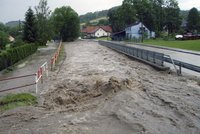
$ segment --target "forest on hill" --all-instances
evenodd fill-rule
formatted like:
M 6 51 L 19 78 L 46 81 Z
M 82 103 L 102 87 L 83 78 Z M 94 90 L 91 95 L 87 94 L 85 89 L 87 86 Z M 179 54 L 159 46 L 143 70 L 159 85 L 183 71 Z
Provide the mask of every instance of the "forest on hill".
M 109 17 L 107 15 L 109 10 L 115 9 L 118 7 L 113 7 L 113 8 L 106 10 L 91 12 L 89 12 L 85 14 L 79 16 L 80 18 L 80 23 L 85 23 L 95 20 L 101 20 L 101 18 L 105 18 Z M 186 10 L 182 10 L 181 9 L 180 14 L 183 20 L 186 20 L 188 15 L 188 12 L 190 11 Z

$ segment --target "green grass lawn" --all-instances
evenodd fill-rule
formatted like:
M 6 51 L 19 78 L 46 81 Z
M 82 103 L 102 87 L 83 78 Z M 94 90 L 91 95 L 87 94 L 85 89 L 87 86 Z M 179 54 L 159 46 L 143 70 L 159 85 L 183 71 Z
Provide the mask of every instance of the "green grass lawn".
M 0 111 L 3 111 L 16 108 L 16 107 L 23 106 L 33 105 L 37 104 L 37 98 L 34 96 L 28 93 L 21 93 L 17 94 L 12 94 L 2 97 L 0 97 Z
M 194 40 L 178 41 L 174 40 L 170 41 L 167 41 L 159 39 L 154 39 L 156 40 L 145 40 L 143 44 L 149 44 L 151 45 L 162 46 L 176 48 L 189 50 L 200 51 L 200 40 Z
M 109 37 L 99 37 L 101 38 L 96 38 L 96 40 L 107 40 L 111 41 L 111 38 Z

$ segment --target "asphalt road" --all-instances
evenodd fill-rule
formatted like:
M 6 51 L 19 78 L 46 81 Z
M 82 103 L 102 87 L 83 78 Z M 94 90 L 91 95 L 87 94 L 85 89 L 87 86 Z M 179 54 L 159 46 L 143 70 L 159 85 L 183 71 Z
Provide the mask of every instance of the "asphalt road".
M 180 49 L 171 49 L 171 47 L 169 51 L 169 49 L 161 48 L 154 47 L 145 45 L 139 45 L 138 43 L 138 45 L 127 43 L 126 44 L 133 47 L 144 49 L 147 50 L 154 51 L 166 54 L 166 55 L 170 55 L 172 59 L 178 60 L 181 61 L 192 64 L 198 66 L 200 66 L 200 52 L 196 52 L 184 50 L 182 50 L 182 53 Z M 183 73 L 186 73 L 191 75 L 200 76 L 200 73 L 199 73 L 186 69 L 183 68 Z M 170 67 L 172 69 L 174 68 L 171 64 L 167 63 L 165 63 L 165 65 Z

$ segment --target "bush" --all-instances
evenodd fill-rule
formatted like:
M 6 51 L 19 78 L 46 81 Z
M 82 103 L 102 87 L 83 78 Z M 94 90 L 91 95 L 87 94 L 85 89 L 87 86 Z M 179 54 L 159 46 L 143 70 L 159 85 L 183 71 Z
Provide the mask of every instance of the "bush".
M 8 67 L 13 65 L 19 61 L 32 54 L 35 52 L 36 52 L 37 48 L 37 46 L 33 44 L 26 44 L 18 47 L 7 49 L 7 50 L 2 52 L 1 54 L 0 52 L 0 70 L 2 70 Z
M 1 31 L 0 32 L 0 49 L 5 49 L 6 44 L 9 42 L 8 37 L 9 36 L 5 33 Z
M 24 43 L 21 39 L 18 39 L 10 46 L 14 48 L 14 47 L 18 47 L 24 45 L 25 45 L 25 41 Z

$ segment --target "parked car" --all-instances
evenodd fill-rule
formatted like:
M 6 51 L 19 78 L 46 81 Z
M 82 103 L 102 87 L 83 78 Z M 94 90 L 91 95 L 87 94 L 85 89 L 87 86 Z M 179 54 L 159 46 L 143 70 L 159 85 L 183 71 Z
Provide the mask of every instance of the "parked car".
M 175 38 L 177 40 L 183 40 L 183 35 L 176 35 Z
M 195 40 L 200 39 L 200 34 L 197 34 L 187 33 L 183 35 L 176 35 L 175 38 L 177 40 Z

